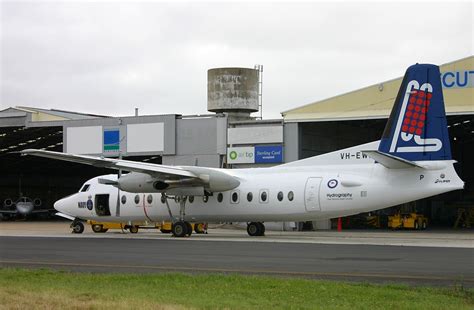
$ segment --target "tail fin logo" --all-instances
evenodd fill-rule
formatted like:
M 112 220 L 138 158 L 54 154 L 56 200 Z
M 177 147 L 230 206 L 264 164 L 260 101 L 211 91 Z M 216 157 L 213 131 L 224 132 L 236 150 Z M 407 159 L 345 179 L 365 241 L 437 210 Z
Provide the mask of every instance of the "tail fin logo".
M 441 140 L 436 138 L 421 138 L 425 136 L 425 123 L 427 119 L 427 114 L 433 94 L 433 86 L 429 83 L 425 83 L 420 86 L 417 80 L 411 80 L 407 85 L 406 90 L 393 137 L 390 148 L 390 152 L 404 152 L 408 153 L 421 152 L 436 152 L 440 150 L 443 145 Z M 400 138 L 406 143 L 412 141 L 413 145 L 409 146 L 396 146 Z

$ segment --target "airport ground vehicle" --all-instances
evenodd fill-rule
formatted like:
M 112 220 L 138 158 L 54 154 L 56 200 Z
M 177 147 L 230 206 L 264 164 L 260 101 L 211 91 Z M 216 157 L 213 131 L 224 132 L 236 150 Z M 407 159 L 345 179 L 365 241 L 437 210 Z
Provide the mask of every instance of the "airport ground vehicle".
M 192 229 L 195 233 L 199 234 L 203 234 L 207 233 L 207 223 L 191 223 Z M 171 233 L 172 231 L 172 223 L 170 222 L 162 222 L 160 226 L 160 231 L 163 233 Z
M 87 222 L 95 233 L 104 233 L 111 229 L 122 229 L 120 230 L 128 229 L 132 233 L 137 233 L 139 229 L 159 229 L 163 233 L 172 233 L 172 222 L 166 222 L 156 223 L 151 225 L 145 222 L 136 223 L 125 223 L 107 222 L 103 222 L 88 220 Z M 207 233 L 207 223 L 192 223 L 191 225 L 194 232 L 200 234 Z
M 106 232 L 110 229 L 124 229 L 129 228 L 130 230 L 130 227 L 126 227 L 126 226 L 130 226 L 122 223 L 103 222 L 99 222 L 90 220 L 86 222 L 91 225 L 92 230 L 96 233 L 104 233 Z
M 424 215 L 416 213 L 398 213 L 389 217 L 388 222 L 388 227 L 392 229 L 403 229 L 401 228 L 418 230 L 421 229 L 426 229 L 428 224 L 428 219 Z

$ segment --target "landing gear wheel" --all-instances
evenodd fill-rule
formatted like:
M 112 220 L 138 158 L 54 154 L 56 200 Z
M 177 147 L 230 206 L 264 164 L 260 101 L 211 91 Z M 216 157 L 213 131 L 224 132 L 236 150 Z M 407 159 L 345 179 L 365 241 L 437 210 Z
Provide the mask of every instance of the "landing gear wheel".
M 187 232 L 186 235 L 191 236 L 192 232 L 193 232 L 193 228 L 191 224 L 189 222 L 185 222 L 187 228 Z
M 198 234 L 204 234 L 205 232 L 205 224 L 203 223 L 196 223 L 194 226 L 194 231 Z
M 76 222 L 71 225 L 72 231 L 72 232 L 76 234 L 80 234 L 83 233 L 84 229 L 84 227 L 83 223 L 79 222 Z
M 98 224 L 94 224 L 93 226 L 92 224 L 92 228 L 93 232 L 97 233 L 101 233 L 104 232 L 103 229 L 103 225 Z
M 129 230 L 131 234 L 132 233 L 138 233 L 139 227 L 137 226 L 130 226 Z
M 184 237 L 187 235 L 188 229 L 186 222 L 180 221 L 178 221 L 172 225 L 172 233 L 174 237 Z
M 422 230 L 426 230 L 427 226 L 427 222 L 425 221 L 423 221 L 422 224 Z
M 415 221 L 414 225 L 414 229 L 417 230 L 419 230 L 420 229 L 418 221 Z
M 265 228 L 263 224 L 259 222 L 252 222 L 247 225 L 247 231 L 250 236 L 263 236 L 265 231 Z

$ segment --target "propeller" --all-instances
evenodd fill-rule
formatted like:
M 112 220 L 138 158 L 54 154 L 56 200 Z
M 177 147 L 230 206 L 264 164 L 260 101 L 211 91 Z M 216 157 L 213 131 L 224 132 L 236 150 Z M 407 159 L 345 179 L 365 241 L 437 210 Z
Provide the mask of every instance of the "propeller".
M 120 198 L 120 189 L 117 185 L 117 192 L 116 209 L 116 216 L 119 217 L 120 215 L 120 207 L 121 203 Z M 117 179 L 117 184 L 122 174 L 122 169 L 120 169 L 118 170 Z M 119 158 L 121 161 L 122 157 L 122 153 L 120 152 L 119 152 Z

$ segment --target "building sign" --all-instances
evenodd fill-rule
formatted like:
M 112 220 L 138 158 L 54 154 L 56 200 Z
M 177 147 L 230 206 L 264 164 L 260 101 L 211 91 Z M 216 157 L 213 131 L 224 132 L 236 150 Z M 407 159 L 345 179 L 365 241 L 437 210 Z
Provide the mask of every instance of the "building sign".
M 281 163 L 283 160 L 282 151 L 282 147 L 281 145 L 279 146 L 255 146 L 255 163 Z
M 104 153 L 117 152 L 120 150 L 120 133 L 119 129 L 105 129 L 103 133 L 103 151 Z
M 276 126 L 259 126 L 251 127 L 233 128 L 229 128 L 227 132 L 228 136 L 228 144 L 266 144 L 275 143 L 273 144 L 283 143 L 283 125 L 278 125 Z
M 66 145 L 65 150 L 67 153 L 78 154 L 101 154 L 103 151 L 103 130 L 102 126 L 86 126 L 82 127 L 66 127 Z
M 474 88 L 474 70 L 465 70 L 463 71 L 449 71 L 441 73 L 441 80 L 443 88 Z
M 228 148 L 227 155 L 227 163 L 231 164 L 244 163 L 253 163 L 255 162 L 255 158 L 254 156 L 255 152 L 254 147 L 231 147 L 233 148 Z
M 270 163 L 280 163 L 283 161 L 282 150 L 283 149 L 281 145 L 277 146 L 266 146 L 244 147 L 234 147 L 228 148 L 227 155 L 227 163 L 232 164 L 239 164 Z
M 145 152 L 164 152 L 164 133 L 165 131 L 163 122 L 159 122 L 157 123 L 131 124 L 127 124 L 126 128 L 127 134 L 127 153 L 136 152 L 136 153 Z

